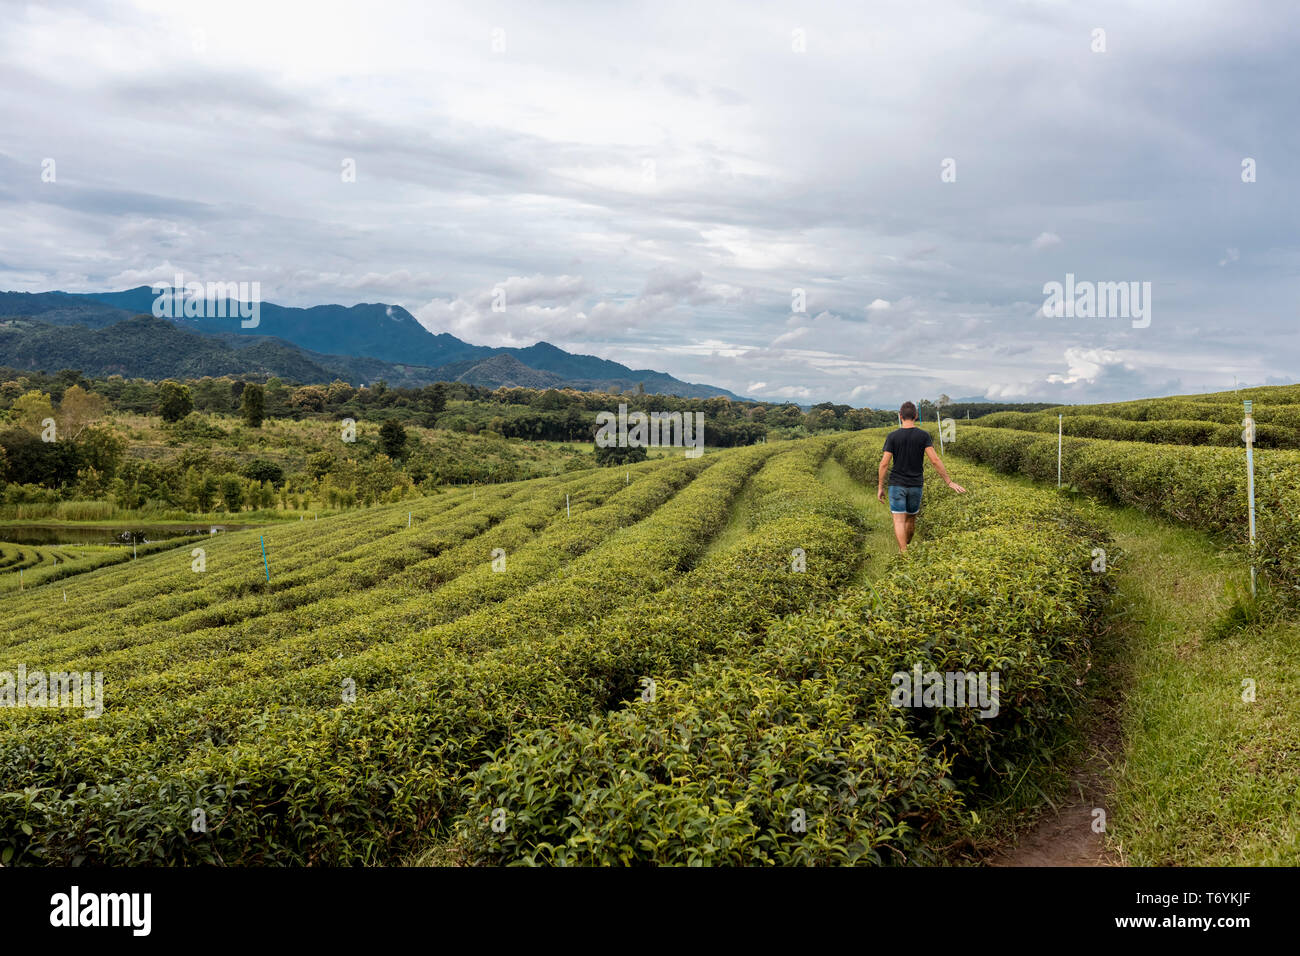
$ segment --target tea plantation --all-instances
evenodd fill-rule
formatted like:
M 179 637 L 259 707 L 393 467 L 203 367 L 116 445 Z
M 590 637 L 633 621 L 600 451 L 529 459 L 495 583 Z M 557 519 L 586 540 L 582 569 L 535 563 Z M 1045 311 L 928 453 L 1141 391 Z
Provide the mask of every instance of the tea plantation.
M 96 555 L 63 555 L 58 574 L 0 595 L 0 671 L 103 673 L 103 715 L 56 707 L 0 707 L 0 860 L 4 865 L 273 864 L 920 864 L 972 862 L 1009 841 L 1061 786 L 1089 706 L 1094 670 L 1115 603 L 1113 575 L 1097 572 L 1096 553 L 1113 547 L 1107 515 L 1084 499 L 986 469 L 1044 478 L 1055 469 L 1056 436 L 962 424 L 954 463 L 969 494 L 929 484 L 920 535 L 905 557 L 892 553 L 887 510 L 873 496 L 883 430 L 838 434 L 474 488 L 308 521 L 224 534 L 101 566 Z M 1242 499 L 1235 450 L 1069 439 L 1067 482 L 1098 499 L 1147 510 L 1214 534 L 1237 535 Z M 1270 515 L 1261 520 L 1257 560 L 1278 591 L 1300 585 L 1296 519 L 1300 464 L 1278 450 L 1257 489 Z M 950 702 L 899 707 L 896 675 L 919 671 L 997 673 L 1000 683 L 995 715 Z M 43 569 L 39 548 L 0 554 L 0 563 Z

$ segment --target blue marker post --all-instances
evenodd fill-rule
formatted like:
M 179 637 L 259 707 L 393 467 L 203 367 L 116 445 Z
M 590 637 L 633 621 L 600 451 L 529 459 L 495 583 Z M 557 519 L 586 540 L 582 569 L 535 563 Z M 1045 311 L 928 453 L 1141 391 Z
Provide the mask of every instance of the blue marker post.
M 264 560 L 264 566 L 266 570 L 266 578 L 268 582 L 270 581 L 269 570 L 269 565 L 267 561 L 266 551 L 265 547 L 264 536 L 260 536 L 259 540 L 261 541 L 262 552 Z

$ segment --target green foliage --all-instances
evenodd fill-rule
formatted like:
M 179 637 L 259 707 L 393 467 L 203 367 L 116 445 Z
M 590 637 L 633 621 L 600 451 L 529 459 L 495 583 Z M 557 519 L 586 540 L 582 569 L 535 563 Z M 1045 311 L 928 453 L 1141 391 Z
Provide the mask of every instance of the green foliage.
M 168 380 L 161 383 L 158 390 L 158 403 L 159 413 L 165 422 L 178 422 L 193 411 L 193 402 L 188 387 L 172 380 Z
M 593 459 L 595 464 L 604 467 L 610 467 L 635 463 L 647 460 L 648 454 L 645 448 L 640 446 L 620 446 L 615 445 L 607 447 L 594 446 Z
M 41 436 L 45 429 L 47 421 L 54 419 L 53 406 L 49 395 L 33 389 L 15 399 L 11 407 L 10 417 L 18 426 L 34 436 Z
M 441 383 L 436 383 L 422 389 L 420 395 L 420 406 L 423 413 L 423 424 L 427 427 L 435 427 L 439 417 L 446 409 L 446 387 Z
M 1051 742 L 1079 700 L 1078 681 L 1091 663 L 1089 635 L 1097 616 L 1099 581 L 1088 569 L 1089 548 L 1098 540 L 1054 495 L 1010 489 L 990 489 L 961 498 L 946 496 L 926 512 L 936 523 L 934 538 L 919 545 L 874 588 L 851 589 L 831 607 L 786 617 L 760 634 L 725 639 L 719 655 L 680 677 L 656 680 L 654 700 L 643 697 L 610 714 L 550 725 L 517 738 L 471 776 L 472 801 L 458 823 L 458 850 L 472 861 L 541 864 L 815 864 L 935 862 L 964 825 L 964 805 L 1000 790 L 1052 757 Z M 891 677 L 920 664 L 927 670 L 996 670 L 1002 675 L 999 718 L 986 721 L 967 708 L 905 709 L 890 705 Z M 880 441 L 870 437 L 841 448 L 840 459 L 850 471 L 872 477 Z
M 175 547 L 175 541 L 163 541 L 139 545 L 136 549 L 110 545 L 68 545 L 38 546 L 0 542 L 0 593 L 29 592 L 45 584 L 73 577 L 93 570 L 132 561 L 136 555 L 147 555 Z M 89 507 L 98 503 L 79 502 L 80 509 L 66 513 L 71 520 L 91 520 L 101 516 Z
M 235 475 L 225 475 L 220 478 L 219 483 L 221 498 L 227 511 L 238 512 L 242 510 L 245 499 L 245 487 Z
M 1224 535 L 1244 551 L 1248 546 L 1248 494 L 1244 448 L 1145 446 L 1136 443 L 1067 438 L 1062 447 L 1062 481 L 1097 499 L 1125 504 L 1202 530 Z M 1290 603 L 1300 597 L 1300 456 L 1292 451 L 1256 451 L 1256 503 L 1257 523 L 1256 558 L 1261 572 L 1272 580 L 1279 598 Z M 1014 430 L 975 428 L 964 428 L 950 451 L 1006 472 L 1022 473 L 1041 480 L 1056 480 L 1057 438 Z
M 132 590 L 166 588 L 166 595 L 127 605 L 108 599 L 138 622 L 116 640 L 143 671 L 115 689 L 119 709 L 99 721 L 34 722 L 18 738 L 0 733 L 0 775 L 18 748 L 56 746 L 68 758 L 40 769 L 19 757 L 25 782 L 70 789 L 43 801 L 38 842 L 22 854 L 49 859 L 83 851 L 91 859 L 143 858 L 325 861 L 381 858 L 417 838 L 443 799 L 457 799 L 459 768 L 479 762 L 485 734 L 499 738 L 524 716 L 510 696 L 486 690 L 507 680 L 533 696 L 538 718 L 558 707 L 592 706 L 584 692 L 619 693 L 640 667 L 634 658 L 615 685 L 534 681 L 530 669 L 568 660 L 573 667 L 614 647 L 633 652 L 648 637 L 684 649 L 699 645 L 700 607 L 718 622 L 706 632 L 715 641 L 742 626 L 759 627 L 776 608 L 791 608 L 844 582 L 852 561 L 851 530 L 791 525 L 787 534 L 760 534 L 727 564 L 714 563 L 672 602 L 681 618 L 668 632 L 649 626 L 664 610 L 655 593 L 672 584 L 727 521 L 728 502 L 775 449 L 762 447 L 736 454 L 631 466 L 631 481 L 618 472 L 592 472 L 561 484 L 504 486 L 497 492 L 455 493 L 466 518 L 502 506 L 502 496 L 535 488 L 514 507 L 537 503 L 537 519 L 556 524 L 535 546 L 509 549 L 509 574 L 495 574 L 485 563 L 497 535 L 429 557 L 426 528 L 401 529 L 377 542 L 373 523 L 336 519 L 331 536 L 307 527 L 298 546 L 267 540 L 283 600 L 233 600 L 219 581 L 244 576 L 220 571 L 223 540 L 233 545 L 247 534 L 218 539 L 209 546 L 210 579 L 177 567 L 175 579 L 133 582 Z M 342 573 L 320 567 L 319 549 L 335 547 L 350 534 L 364 551 L 402 542 L 416 556 L 393 565 L 363 559 Z M 75 609 L 58 634 L 27 651 L 64 656 L 105 620 L 94 605 Z M 451 581 L 433 595 L 442 623 L 429 630 L 428 584 L 414 584 L 410 563 L 443 566 L 442 575 L 475 574 L 462 588 Z M 210 839 L 192 839 L 173 823 L 182 805 L 197 798 L 224 824 Z M 230 635 L 177 635 L 177 619 L 197 601 L 211 608 L 190 613 L 188 631 L 202 618 Z M 344 729 L 339 724 L 339 680 L 353 676 L 361 693 Z M 788 572 L 789 534 L 811 544 L 809 574 Z M 111 751 L 117 785 L 80 788 Z M 255 643 L 242 674 L 232 671 L 231 639 Z M 365 602 L 375 610 L 357 620 L 353 593 L 370 586 L 389 593 Z M 601 623 L 627 604 L 639 609 L 617 630 Z M 300 706 L 267 722 L 268 705 L 289 699 Z M 409 782 L 376 790 L 368 784 L 379 773 Z M 734 605 L 705 599 L 720 589 L 739 598 Z M 188 675 L 176 670 L 178 652 L 195 659 Z M 285 803 L 282 784 L 292 778 L 299 796 Z M 480 707 L 494 700 L 498 717 L 484 721 Z M 358 746 L 351 757 L 336 749 L 346 738 Z M 553 652 L 536 653 L 538 640 L 557 641 Z M 258 643 L 266 643 L 265 665 L 256 665 Z M 564 518 L 564 494 L 572 497 L 573 517 Z M 14 622 L 17 628 L 44 626 L 32 618 Z M 622 634 L 612 645 L 592 638 Z M 148 784 L 160 772 L 174 782 Z M 501 667 L 523 668 L 511 679 Z M 245 780 L 232 791 L 223 780 Z
M 873 487 L 881 434 L 822 437 L 462 489 L 354 513 L 210 537 L 206 572 L 193 572 L 188 547 L 81 574 L 67 606 L 48 588 L 0 596 L 0 664 L 105 671 L 112 681 L 108 708 L 96 721 L 57 711 L 0 713 L 0 849 L 12 863 L 368 864 L 389 862 L 436 838 L 469 863 L 940 863 L 977 810 L 1052 763 L 1061 726 L 1071 719 L 1088 666 L 1104 576 L 1091 574 L 1092 520 L 1057 494 L 983 481 L 963 497 L 929 487 L 923 536 L 871 586 L 855 586 L 866 518 L 850 496 L 820 478 L 828 455 Z M 890 703 L 891 676 L 918 663 L 927 669 L 998 670 L 1002 675 L 999 717 L 983 720 L 965 708 L 898 708 Z M 400 476 L 386 455 L 320 461 L 324 481 L 347 472 L 357 493 L 371 493 Z M 427 460 L 445 442 L 453 459 L 512 447 L 508 440 L 441 433 L 417 452 Z M 146 463 L 125 463 L 118 481 L 145 494 L 160 478 Z M 963 429 L 974 443 L 1038 437 L 1002 429 Z M 183 472 L 185 493 L 198 498 L 211 475 L 197 462 Z M 271 487 L 226 474 L 220 480 L 264 504 Z M 1045 468 L 1041 453 L 1009 443 L 1004 456 Z M 745 531 L 711 548 L 736 513 Z M 206 810 L 209 832 L 190 829 L 193 809 Z M 264 577 L 259 538 L 265 538 L 273 578 Z M 496 809 L 507 811 L 504 834 L 489 826 Z
M 0 447 L 4 448 L 5 481 L 18 484 L 37 484 L 53 487 L 72 485 L 77 479 L 77 472 L 84 464 L 76 444 L 67 440 L 47 442 L 24 428 L 12 428 L 0 433 Z
M 261 458 L 255 458 L 247 463 L 241 471 L 244 476 L 256 482 L 268 482 L 274 485 L 279 485 L 283 480 L 284 475 L 282 467 L 277 463 Z
M 1066 436 L 1183 445 L 1242 446 L 1242 414 L 1223 404 L 1203 405 L 1217 415 L 1214 419 L 1178 419 L 1161 417 L 1148 420 L 1133 420 L 1126 417 L 1079 414 L 1077 408 L 1065 414 L 1059 425 Z M 979 418 L 979 426 L 1017 429 L 1056 434 L 1058 427 L 1057 415 L 1004 412 Z M 1256 423 L 1256 446 L 1263 448 L 1300 448 L 1300 432 L 1289 426 L 1261 423 L 1262 419 Z M 1131 409 L 1135 413 L 1152 413 L 1148 404 Z M 1178 409 L 1184 413 L 1192 413 L 1195 409 Z M 1229 423 L 1220 422 L 1221 418 L 1228 418 Z
M 228 437 L 228 433 L 198 412 L 192 412 L 174 425 L 173 435 L 177 442 L 205 442 L 217 439 L 223 439 Z
M 398 420 L 390 419 L 384 422 L 380 429 L 379 442 L 384 453 L 392 459 L 400 458 L 406 449 L 408 435 Z
M 242 418 L 246 424 L 253 428 L 260 428 L 265 418 L 265 395 L 262 385 L 251 383 L 245 386 L 242 392 L 240 408 Z

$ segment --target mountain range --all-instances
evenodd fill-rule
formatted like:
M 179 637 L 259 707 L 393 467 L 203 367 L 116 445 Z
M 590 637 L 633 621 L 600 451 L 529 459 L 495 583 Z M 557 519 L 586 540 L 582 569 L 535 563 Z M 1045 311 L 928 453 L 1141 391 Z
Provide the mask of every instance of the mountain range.
M 574 388 L 582 390 L 635 389 L 684 397 L 739 396 L 720 387 L 682 381 L 666 373 L 630 367 L 594 356 L 571 353 L 543 341 L 525 348 L 476 346 L 445 332 L 432 333 L 401 306 L 384 304 L 331 305 L 297 308 L 261 302 L 257 327 L 242 328 L 235 301 L 227 302 L 226 317 L 156 318 L 153 309 L 157 295 L 149 285 L 112 293 L 0 292 L 0 365 L 51 372 L 70 367 L 92 377 L 111 374 L 152 379 L 212 375 L 272 375 L 306 384 L 342 379 L 355 385 L 383 379 L 392 387 L 417 387 L 437 381 L 459 381 L 486 387 Z

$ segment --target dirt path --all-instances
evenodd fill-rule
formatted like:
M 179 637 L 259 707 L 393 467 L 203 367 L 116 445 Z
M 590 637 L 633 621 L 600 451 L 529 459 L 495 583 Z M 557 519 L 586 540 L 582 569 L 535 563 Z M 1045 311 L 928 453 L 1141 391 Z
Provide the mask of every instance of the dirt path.
M 1104 828 L 1112 811 L 1113 769 L 1123 755 L 1122 714 L 1125 694 L 1131 685 L 1127 650 L 1142 624 L 1136 620 L 1132 589 L 1141 570 L 1131 558 L 1120 558 L 1109 566 L 1117 581 L 1105 629 L 1094 644 L 1094 668 L 1087 677 L 1091 712 L 1085 717 L 1084 742 L 1078 766 L 1071 775 L 1069 794 L 1062 804 L 1049 808 L 1014 848 L 999 853 L 987 862 L 991 866 L 1036 867 L 1123 866 L 1124 860 L 1111 841 L 1107 841 Z M 1132 537 L 1110 527 L 1120 546 L 1133 545 Z
M 1110 793 L 1110 764 L 1118 738 L 1117 728 L 1112 724 L 1108 727 L 1114 734 L 1108 739 L 1102 733 L 1091 741 L 1094 747 L 1088 763 L 1073 774 L 1070 799 L 1054 811 L 1050 810 L 1021 840 L 1016 847 L 989 860 L 987 865 L 1017 867 L 1046 867 L 1109 866 L 1124 865 L 1120 856 L 1106 844 L 1104 836 L 1093 827 L 1099 820 L 1096 810 L 1107 811 Z
M 1078 766 L 1071 775 L 1069 793 L 1063 804 L 1048 809 L 1013 849 L 1002 852 L 988 861 L 989 865 L 1042 867 L 1065 866 L 1124 866 L 1124 860 L 1104 835 L 1105 825 L 1112 811 L 1113 769 L 1124 753 L 1121 719 L 1124 695 L 1130 683 L 1124 650 L 1134 625 L 1122 585 L 1115 597 L 1106 631 L 1098 637 L 1094 650 L 1094 669 L 1088 674 L 1090 711 L 1087 717 L 1083 747 Z
M 892 524 L 887 507 L 878 501 L 873 490 L 857 480 L 832 456 L 827 458 L 819 472 L 819 478 L 829 489 L 845 497 L 864 517 L 867 530 L 862 546 L 863 560 L 851 583 L 858 586 L 881 576 L 890 560 L 898 554 L 894 538 Z

